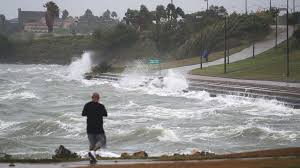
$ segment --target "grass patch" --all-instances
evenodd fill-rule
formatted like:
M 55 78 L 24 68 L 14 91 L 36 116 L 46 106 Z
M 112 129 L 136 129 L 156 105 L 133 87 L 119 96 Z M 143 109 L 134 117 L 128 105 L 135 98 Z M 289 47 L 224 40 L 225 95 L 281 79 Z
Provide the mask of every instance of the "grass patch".
M 286 54 L 286 41 L 278 46 L 278 48 L 274 48 L 267 51 L 261 54 L 257 55 L 255 59 L 250 58 L 243 60 L 227 65 L 227 72 L 228 73 L 224 74 L 224 65 L 220 65 L 208 67 L 203 69 L 204 70 L 199 69 L 195 69 L 190 72 L 190 74 L 196 75 L 215 76 L 222 77 L 243 79 L 262 80 L 282 81 L 299 82 L 300 80 L 300 48 L 292 49 L 290 53 L 290 76 L 288 79 L 285 74 L 286 72 L 285 58 Z
M 162 70 L 163 69 L 167 69 L 179 67 L 191 65 L 200 64 L 200 56 L 196 56 L 198 57 L 186 58 L 188 59 L 172 60 L 161 63 Z M 218 52 L 210 53 L 208 62 L 214 61 L 224 57 L 224 51 L 220 51 Z M 239 52 L 246 48 L 249 45 L 244 44 L 243 45 L 230 49 L 230 55 L 234 54 L 235 53 Z M 203 63 L 206 63 L 206 61 L 204 57 L 203 59 Z

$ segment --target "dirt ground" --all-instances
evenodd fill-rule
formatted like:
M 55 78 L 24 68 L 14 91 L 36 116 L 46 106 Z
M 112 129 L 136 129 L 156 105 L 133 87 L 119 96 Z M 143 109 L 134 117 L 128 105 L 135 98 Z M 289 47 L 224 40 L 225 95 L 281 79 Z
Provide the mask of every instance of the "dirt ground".
M 266 159 L 244 160 L 225 160 L 219 161 L 221 160 L 209 161 L 205 161 L 185 162 L 163 163 L 144 164 L 126 165 L 101 165 L 97 166 L 79 167 L 82 168 L 300 168 L 300 158 L 283 158 L 279 159 L 273 158 L 275 159 Z

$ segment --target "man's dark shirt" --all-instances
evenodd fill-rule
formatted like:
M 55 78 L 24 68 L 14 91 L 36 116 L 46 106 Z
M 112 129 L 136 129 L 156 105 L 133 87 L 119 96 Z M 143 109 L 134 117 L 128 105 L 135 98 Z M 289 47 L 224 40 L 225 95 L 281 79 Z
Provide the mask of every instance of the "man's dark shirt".
M 103 124 L 103 116 L 107 117 L 107 112 L 105 106 L 99 103 L 95 102 L 90 102 L 85 105 L 83 110 L 82 112 L 82 116 L 87 116 L 87 133 L 91 133 L 95 134 L 104 133 Z

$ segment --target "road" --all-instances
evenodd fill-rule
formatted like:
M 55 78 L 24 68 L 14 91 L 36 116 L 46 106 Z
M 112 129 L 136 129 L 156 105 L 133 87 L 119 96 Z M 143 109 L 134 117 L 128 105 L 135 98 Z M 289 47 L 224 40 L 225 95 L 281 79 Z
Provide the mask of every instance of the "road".
M 275 29 L 272 25 L 273 32 L 269 35 L 263 40 L 256 43 L 255 48 L 255 54 L 257 55 L 262 53 L 274 47 L 275 47 Z M 246 59 L 253 56 L 253 50 L 252 45 L 240 52 L 230 55 L 230 63 L 231 63 Z M 192 65 L 174 68 L 170 69 L 179 72 L 183 74 L 188 74 L 188 72 L 194 69 L 200 68 L 200 64 L 195 64 L 197 65 Z M 284 26 L 278 26 L 278 45 L 286 40 L 286 27 Z M 203 63 L 203 67 L 207 67 L 217 65 L 224 64 L 224 57 L 220 59 L 207 63 Z M 289 28 L 289 35 L 292 36 L 293 28 L 291 25 Z M 163 73 L 166 73 L 166 70 L 164 70 Z

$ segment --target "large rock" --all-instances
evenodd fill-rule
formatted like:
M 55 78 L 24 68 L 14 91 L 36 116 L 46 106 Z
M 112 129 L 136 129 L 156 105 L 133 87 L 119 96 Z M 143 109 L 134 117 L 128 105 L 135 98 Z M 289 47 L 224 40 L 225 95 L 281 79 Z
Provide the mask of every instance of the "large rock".
M 79 156 L 75 153 L 71 152 L 70 150 L 66 148 L 62 145 L 60 145 L 58 149 L 55 150 L 55 155 L 52 156 L 53 159 L 77 159 L 81 157 Z
M 208 152 L 204 151 L 201 151 L 201 152 L 197 150 L 193 150 L 191 154 L 193 156 L 213 156 L 216 154 Z
M 133 154 L 133 157 L 138 158 L 147 158 L 148 156 L 148 154 L 144 151 L 139 151 L 141 152 L 137 152 Z
M 122 153 L 121 155 L 121 158 L 125 159 L 129 159 L 131 157 L 130 154 L 129 154 L 125 152 L 126 153 Z
M 193 150 L 192 151 L 191 155 L 194 156 L 202 156 L 201 152 L 195 149 Z

